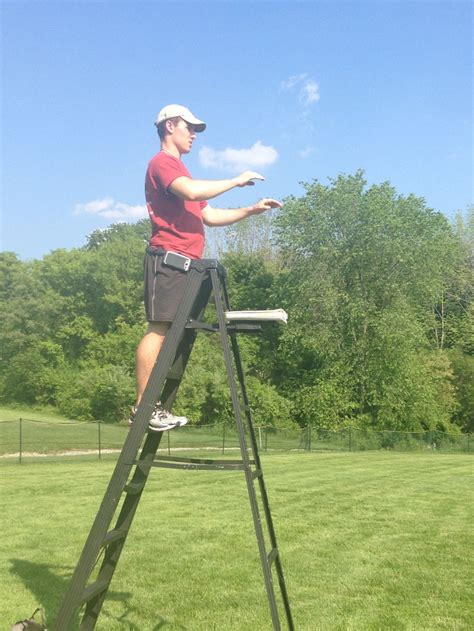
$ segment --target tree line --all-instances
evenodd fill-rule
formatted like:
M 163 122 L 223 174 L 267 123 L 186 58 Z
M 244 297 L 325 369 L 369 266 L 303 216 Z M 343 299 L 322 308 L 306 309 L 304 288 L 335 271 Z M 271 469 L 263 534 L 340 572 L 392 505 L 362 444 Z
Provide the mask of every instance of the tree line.
M 325 184 L 315 180 L 304 185 L 304 196 L 286 198 L 283 209 L 208 234 L 208 255 L 217 256 L 227 270 L 232 309 L 284 308 L 289 314 L 288 326 L 268 325 L 261 336 L 240 336 L 240 343 L 247 374 L 247 384 L 256 422 L 277 427 L 310 426 L 336 430 L 350 425 L 362 428 L 420 431 L 431 429 L 454 432 L 474 430 L 474 208 L 451 224 L 444 215 L 429 208 L 421 197 L 400 195 L 388 182 L 368 186 L 362 170 L 350 175 L 341 175 Z M 0 255 L 1 333 L 0 397 L 5 404 L 52 405 L 70 418 L 124 421 L 134 400 L 134 353 L 144 330 L 142 264 L 149 228 L 147 219 L 132 225 L 119 223 L 92 233 L 82 248 L 56 250 L 38 260 L 21 261 L 14 253 L 4 252 Z M 233 419 L 218 338 L 211 335 L 199 335 L 174 408 L 197 424 L 225 422 Z M 212 306 L 206 316 L 212 320 Z

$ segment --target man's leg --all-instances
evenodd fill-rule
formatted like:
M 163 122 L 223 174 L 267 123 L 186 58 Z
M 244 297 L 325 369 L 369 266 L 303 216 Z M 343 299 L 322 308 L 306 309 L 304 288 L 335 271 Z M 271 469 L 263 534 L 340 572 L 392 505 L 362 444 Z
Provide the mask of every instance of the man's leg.
M 148 250 L 145 259 L 145 290 L 144 294 L 148 328 L 137 348 L 136 355 L 136 380 L 137 384 L 136 403 L 131 412 L 128 424 L 133 425 L 137 408 L 141 401 L 151 374 L 162 347 L 164 339 L 171 323 L 174 318 L 182 296 L 187 279 L 186 275 L 162 264 L 162 256 L 158 254 L 152 254 Z M 189 420 L 185 417 L 176 416 L 162 407 L 161 402 L 157 401 L 153 409 L 149 423 L 149 431 L 163 431 L 185 425 Z
M 147 331 L 137 347 L 136 356 L 136 366 L 137 396 L 136 405 L 139 404 L 151 373 L 163 343 L 167 331 L 169 327 L 169 322 L 149 322 Z
M 136 404 L 133 409 L 129 421 L 129 425 L 133 424 L 137 407 L 140 402 L 159 353 L 169 326 L 169 322 L 150 322 L 144 336 L 137 347 L 136 358 L 137 398 Z M 154 408 L 149 423 L 149 430 L 159 432 L 164 431 L 187 424 L 188 420 L 186 417 L 174 415 L 168 411 L 163 409 L 159 401 Z

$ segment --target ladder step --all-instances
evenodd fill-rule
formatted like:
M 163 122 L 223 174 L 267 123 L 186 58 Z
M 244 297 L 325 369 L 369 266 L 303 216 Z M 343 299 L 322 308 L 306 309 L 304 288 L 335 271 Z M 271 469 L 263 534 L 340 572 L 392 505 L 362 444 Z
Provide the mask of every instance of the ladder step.
M 227 324 L 226 328 L 228 332 L 254 333 L 259 333 L 262 331 L 262 327 L 260 325 L 250 324 Z
M 181 382 L 184 373 L 180 370 L 170 370 L 168 373 L 167 377 L 167 381 Z
M 252 479 L 255 479 L 259 477 L 262 477 L 263 474 L 261 469 L 257 469 L 252 472 Z
M 240 458 L 239 460 L 231 459 L 219 460 L 207 458 L 189 458 L 173 456 L 166 456 L 160 455 L 155 457 L 155 461 L 181 462 L 185 463 L 208 464 L 243 464 L 243 462 Z M 251 460 L 249 464 L 255 464 L 255 460 Z
M 102 547 L 105 547 L 116 541 L 117 541 L 121 540 L 125 538 L 127 533 L 126 531 L 117 529 L 112 529 L 114 530 L 109 531 L 105 536 L 102 543 Z
M 194 463 L 170 462 L 156 461 L 148 465 L 144 465 L 138 462 L 136 463 L 138 467 L 144 468 L 144 466 L 151 467 L 158 467 L 176 469 L 199 470 L 217 470 L 221 471 L 228 470 L 243 470 L 245 466 L 241 463 L 235 464 L 222 463 L 218 461 L 214 464 L 202 464 Z
M 240 323 L 236 324 L 227 324 L 226 329 L 230 332 L 239 332 L 250 333 L 261 332 L 262 328 L 260 324 L 251 324 Z M 214 333 L 219 330 L 219 324 L 211 324 L 194 320 L 190 320 L 186 325 L 186 329 L 193 329 L 199 332 L 199 330 Z
M 245 466 L 242 460 L 220 460 L 206 459 L 188 458 L 165 456 L 156 456 L 154 462 L 143 462 L 139 460 L 135 460 L 133 464 L 146 473 L 152 467 L 157 467 L 178 469 L 203 470 L 244 470 Z M 255 461 L 251 459 L 250 464 L 254 465 Z M 261 475 L 261 469 L 256 471 L 260 471 L 259 475 Z
M 125 485 L 124 490 L 124 492 L 130 495 L 138 495 L 143 489 L 145 485 L 145 481 L 144 480 L 140 482 L 131 482 Z
M 271 565 L 277 557 L 279 553 L 277 548 L 273 548 L 267 557 L 268 563 Z
M 218 324 L 212 324 L 199 321 L 192 319 L 190 319 L 186 325 L 185 329 L 202 330 L 213 333 L 219 330 Z
M 83 593 L 79 603 L 81 605 L 88 602 L 98 595 L 102 593 L 107 590 L 109 583 L 105 580 L 98 580 L 93 583 L 86 588 Z

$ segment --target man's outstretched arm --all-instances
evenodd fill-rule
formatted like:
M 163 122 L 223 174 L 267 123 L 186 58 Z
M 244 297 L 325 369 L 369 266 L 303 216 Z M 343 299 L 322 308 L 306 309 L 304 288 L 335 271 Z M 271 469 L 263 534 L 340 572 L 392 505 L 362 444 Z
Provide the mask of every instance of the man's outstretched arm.
M 202 210 L 203 221 L 206 226 L 215 227 L 229 225 L 244 219 L 252 215 L 260 214 L 274 208 L 281 208 L 282 204 L 277 200 L 270 198 L 264 198 L 252 206 L 230 209 L 224 209 L 214 208 L 208 205 Z
M 264 180 L 265 178 L 258 173 L 250 171 L 246 171 L 234 178 L 218 180 L 198 180 L 183 176 L 178 177 L 172 182 L 168 188 L 169 191 L 181 199 L 192 201 L 204 201 L 214 198 L 219 195 L 236 187 L 251 186 L 255 184 L 254 180 Z

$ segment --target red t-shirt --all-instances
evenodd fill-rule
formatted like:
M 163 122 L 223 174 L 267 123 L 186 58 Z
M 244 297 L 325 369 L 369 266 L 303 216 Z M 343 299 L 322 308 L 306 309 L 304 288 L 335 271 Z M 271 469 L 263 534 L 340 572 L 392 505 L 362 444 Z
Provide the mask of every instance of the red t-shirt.
M 206 201 L 193 202 L 180 199 L 167 189 L 176 178 L 182 176 L 191 177 L 183 162 L 164 151 L 161 151 L 150 160 L 147 170 L 145 184 L 145 192 L 148 212 L 151 220 L 152 230 L 150 245 L 173 251 L 194 259 L 202 257 L 204 246 L 204 228 L 202 218 L 202 209 L 207 205 Z

